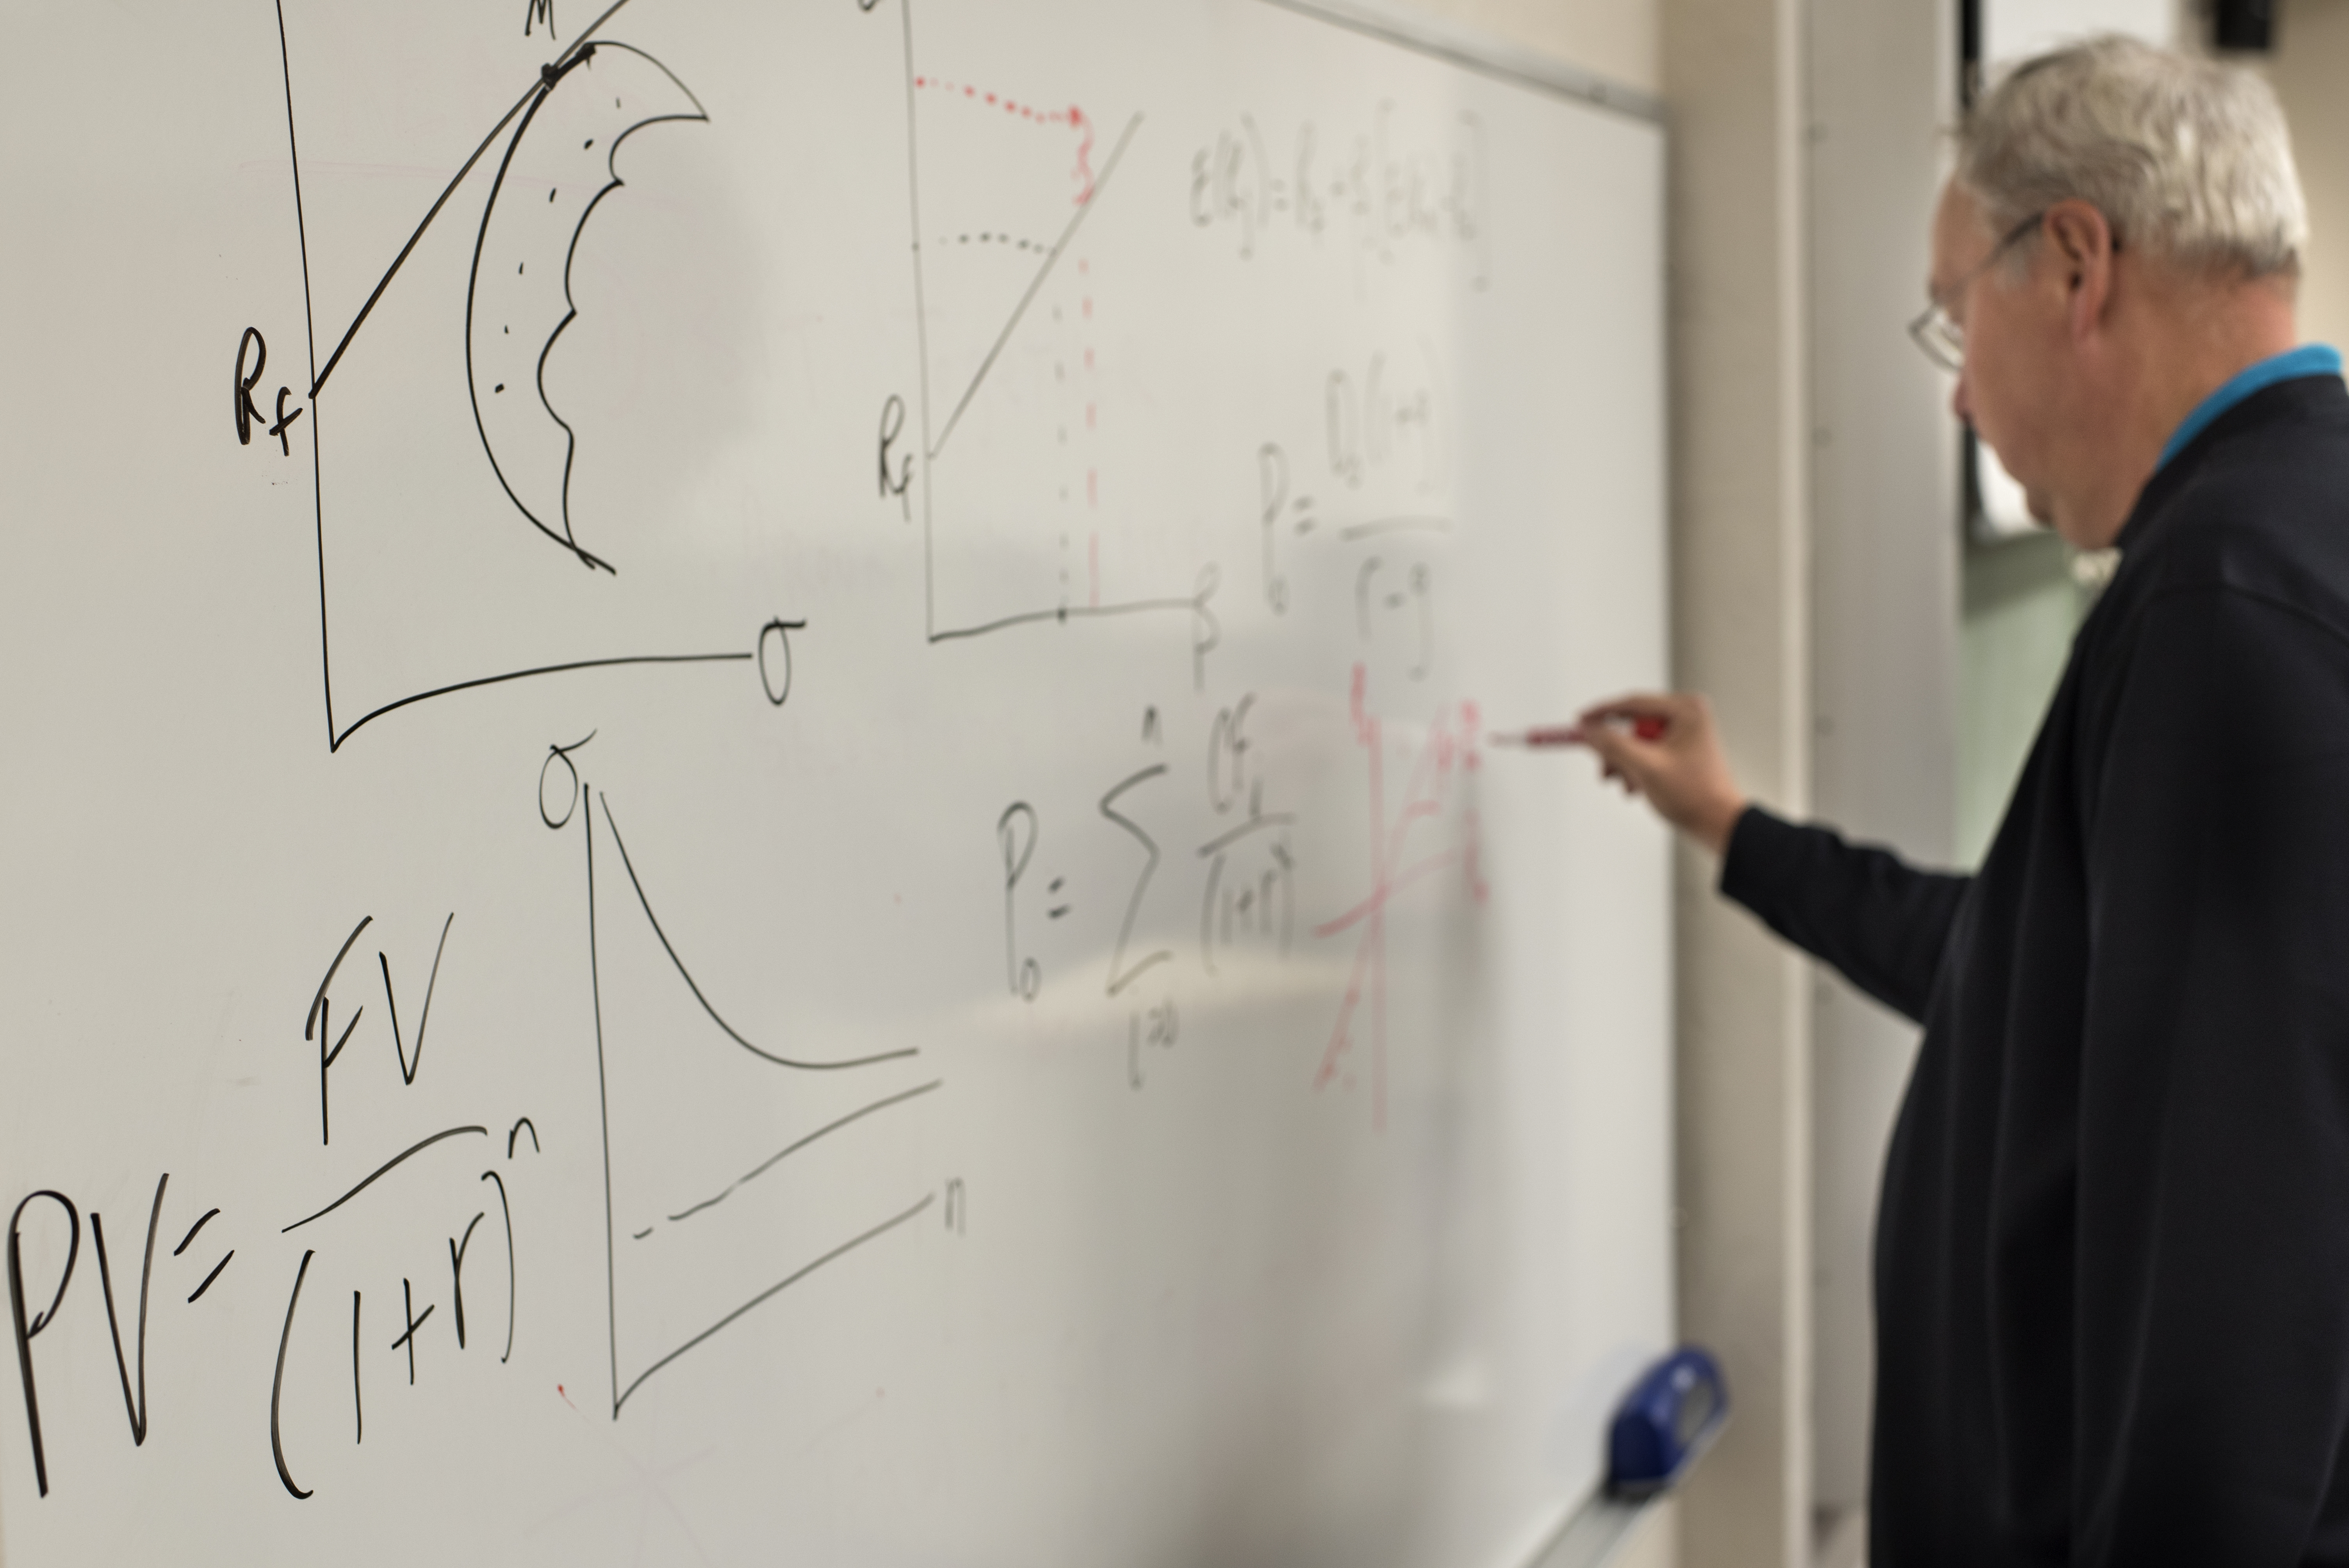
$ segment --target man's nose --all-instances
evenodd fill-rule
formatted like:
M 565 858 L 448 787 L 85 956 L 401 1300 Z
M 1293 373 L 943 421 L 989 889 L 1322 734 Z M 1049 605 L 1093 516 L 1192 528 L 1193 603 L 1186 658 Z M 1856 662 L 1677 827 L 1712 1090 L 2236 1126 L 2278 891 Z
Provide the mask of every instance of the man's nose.
M 1952 413 L 1958 419 L 1971 427 L 1972 423 L 1969 376 L 1961 369 L 1952 389 L 1950 406 Z

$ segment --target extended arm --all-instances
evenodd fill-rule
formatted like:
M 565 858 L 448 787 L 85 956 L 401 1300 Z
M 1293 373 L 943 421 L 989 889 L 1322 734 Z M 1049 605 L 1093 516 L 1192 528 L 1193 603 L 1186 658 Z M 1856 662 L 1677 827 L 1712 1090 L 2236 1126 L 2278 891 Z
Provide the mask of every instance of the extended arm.
M 1858 988 L 1912 1019 L 1920 1019 L 1969 878 L 1918 870 L 1883 849 L 1851 845 L 1829 830 L 1788 823 L 1748 803 L 1728 771 L 1703 698 L 1686 695 L 1630 696 L 1596 707 L 1580 717 L 1581 739 L 1600 757 L 1607 776 L 1648 799 L 1664 819 L 1723 858 L 1721 891 L 1755 913 L 1785 938 L 1837 969 Z M 1642 739 L 1632 723 L 1642 719 L 1663 726 L 1652 739 Z
M 1829 829 L 1785 822 L 1759 808 L 1748 808 L 1735 825 L 1722 867 L 1720 891 L 1763 919 L 1779 935 L 1835 968 L 1859 989 L 1913 1021 L 1921 1021 L 1952 925 L 1971 878 L 1918 869 L 1880 847 L 1852 844 Z

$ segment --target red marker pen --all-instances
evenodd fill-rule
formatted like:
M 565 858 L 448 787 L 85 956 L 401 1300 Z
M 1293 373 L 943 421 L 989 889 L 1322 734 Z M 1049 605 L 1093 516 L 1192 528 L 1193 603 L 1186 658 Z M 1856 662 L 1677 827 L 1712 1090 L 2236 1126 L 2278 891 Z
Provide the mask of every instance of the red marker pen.
M 1583 732 L 1580 727 L 1568 725 L 1537 727 L 1517 733 L 1495 733 L 1487 738 L 1492 744 L 1527 747 L 1536 748 L 1583 744 Z M 1643 741 L 1652 742 L 1662 738 L 1669 729 L 1669 720 L 1658 716 L 1640 715 L 1630 717 L 1627 726 L 1635 737 Z
M 1537 730 L 1521 730 L 1514 735 L 1486 735 L 1493 747 L 1580 747 L 1583 742 L 1583 727 L 1560 722 L 1558 726 L 1544 726 Z M 1663 732 L 1673 727 L 1670 720 L 1650 714 L 1636 714 L 1625 726 L 1640 739 L 1663 739 Z

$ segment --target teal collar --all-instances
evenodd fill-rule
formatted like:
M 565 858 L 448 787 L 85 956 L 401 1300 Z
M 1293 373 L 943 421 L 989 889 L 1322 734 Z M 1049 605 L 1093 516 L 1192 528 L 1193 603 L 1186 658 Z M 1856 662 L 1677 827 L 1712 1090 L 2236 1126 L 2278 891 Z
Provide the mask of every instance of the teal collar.
M 2342 354 L 2327 345 L 2306 345 L 2258 362 L 2237 374 L 2203 400 L 2177 428 L 2163 448 L 2156 468 L 2158 471 L 2223 414 L 2258 391 L 2281 381 L 2313 376 L 2343 374 Z

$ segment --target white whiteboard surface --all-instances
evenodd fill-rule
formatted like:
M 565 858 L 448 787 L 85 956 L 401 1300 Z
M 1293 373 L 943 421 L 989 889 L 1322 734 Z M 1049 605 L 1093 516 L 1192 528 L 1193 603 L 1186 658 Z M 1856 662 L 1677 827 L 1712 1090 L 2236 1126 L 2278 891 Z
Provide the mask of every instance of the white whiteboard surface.
M 636 1 L 143 4 L 40 7 L 0 70 L 0 399 L 8 534 L 0 1138 L 22 1353 L 0 1377 L 0 1557 L 12 1568 L 100 1562 L 1499 1564 L 1523 1561 L 1596 1479 L 1609 1408 L 1670 1333 L 1668 868 L 1662 835 L 1569 760 L 1487 750 L 1485 736 L 1664 676 L 1661 133 L 1652 125 L 1256 0 Z

